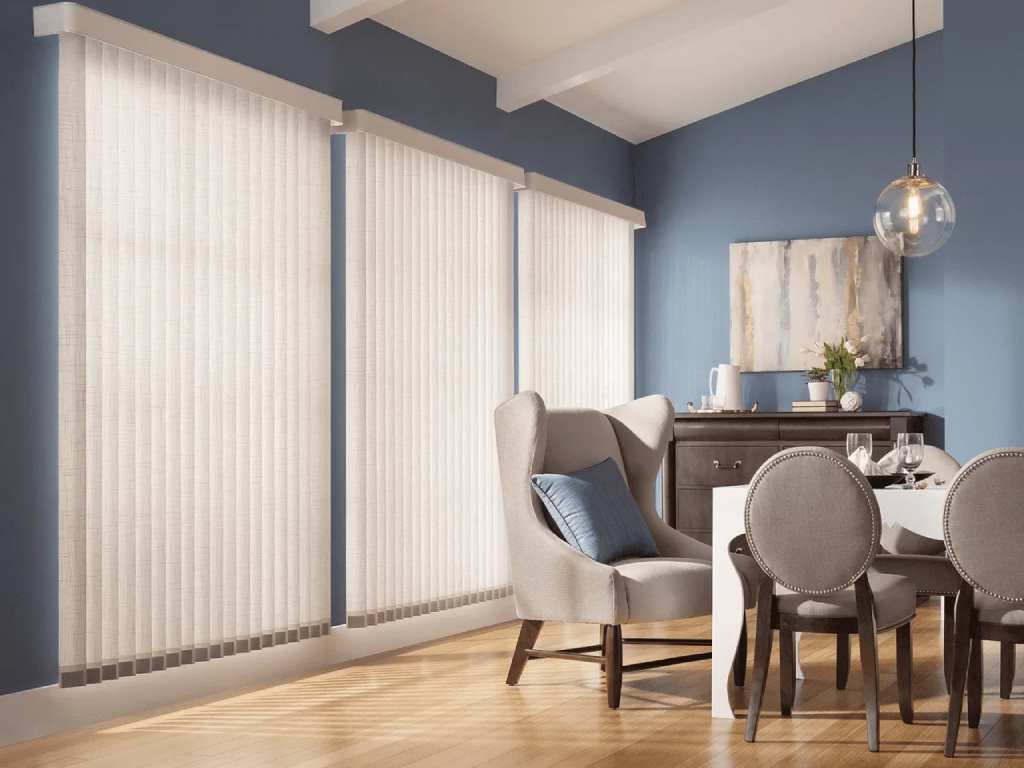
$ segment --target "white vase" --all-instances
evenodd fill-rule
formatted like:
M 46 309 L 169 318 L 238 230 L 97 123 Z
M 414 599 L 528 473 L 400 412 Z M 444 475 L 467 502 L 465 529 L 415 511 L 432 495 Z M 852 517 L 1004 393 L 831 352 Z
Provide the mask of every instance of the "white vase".
M 824 401 L 829 399 L 829 394 L 830 382 L 826 381 L 808 381 L 809 400 L 814 401 Z

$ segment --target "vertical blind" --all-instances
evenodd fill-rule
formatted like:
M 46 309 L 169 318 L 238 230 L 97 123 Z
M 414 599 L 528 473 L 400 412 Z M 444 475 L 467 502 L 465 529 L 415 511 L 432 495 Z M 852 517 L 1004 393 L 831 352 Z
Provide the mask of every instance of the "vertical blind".
M 92 39 L 60 35 L 59 258 L 60 684 L 75 685 L 201 661 L 321 634 L 329 628 L 329 124 L 307 112 Z
M 527 189 L 519 193 L 518 241 L 519 389 L 538 391 L 549 407 L 608 407 L 632 400 L 634 383 L 634 226 L 628 221 L 544 192 Z
M 357 132 L 346 135 L 346 226 L 347 624 L 358 628 L 509 594 L 506 547 L 493 436 L 493 408 L 512 395 L 514 372 L 512 249 L 513 189 L 510 181 L 370 133 Z

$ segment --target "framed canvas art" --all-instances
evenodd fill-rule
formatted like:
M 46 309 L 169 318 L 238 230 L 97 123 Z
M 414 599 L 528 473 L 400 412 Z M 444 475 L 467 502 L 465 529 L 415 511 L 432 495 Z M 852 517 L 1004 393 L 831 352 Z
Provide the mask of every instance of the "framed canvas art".
M 902 259 L 884 248 L 875 236 L 735 243 L 730 246 L 730 325 L 731 361 L 745 371 L 804 371 L 816 358 L 802 351 L 818 342 L 834 342 L 843 337 L 857 340 L 869 356 L 866 368 L 903 368 L 902 307 Z

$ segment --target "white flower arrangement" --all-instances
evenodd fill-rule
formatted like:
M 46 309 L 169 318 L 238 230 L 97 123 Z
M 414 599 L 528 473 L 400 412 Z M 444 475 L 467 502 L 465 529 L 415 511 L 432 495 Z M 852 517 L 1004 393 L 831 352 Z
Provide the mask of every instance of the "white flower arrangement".
M 857 370 L 864 367 L 870 361 L 870 357 L 861 347 L 869 342 L 869 337 L 864 336 L 857 342 L 844 337 L 835 343 L 817 341 L 808 347 L 801 348 L 801 353 L 817 355 L 822 358 L 822 367 L 830 372 L 833 385 L 839 400 L 850 387 Z

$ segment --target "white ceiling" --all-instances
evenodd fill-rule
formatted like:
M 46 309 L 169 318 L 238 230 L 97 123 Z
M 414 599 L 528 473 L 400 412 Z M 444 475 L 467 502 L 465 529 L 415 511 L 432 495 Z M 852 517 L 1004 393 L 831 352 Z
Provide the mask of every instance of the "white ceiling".
M 910 0 L 387 0 L 369 0 L 366 13 L 383 24 L 498 78 L 498 105 L 510 109 L 544 97 L 567 110 L 630 141 L 642 141 L 909 41 L 910 33 Z M 918 0 L 918 36 L 930 33 L 942 28 L 942 0 Z M 358 6 L 366 0 L 318 0 Z

